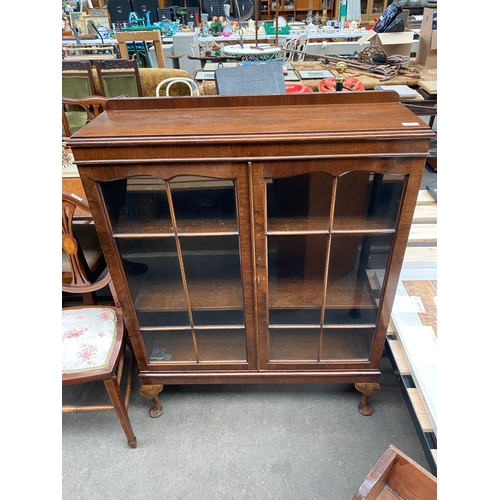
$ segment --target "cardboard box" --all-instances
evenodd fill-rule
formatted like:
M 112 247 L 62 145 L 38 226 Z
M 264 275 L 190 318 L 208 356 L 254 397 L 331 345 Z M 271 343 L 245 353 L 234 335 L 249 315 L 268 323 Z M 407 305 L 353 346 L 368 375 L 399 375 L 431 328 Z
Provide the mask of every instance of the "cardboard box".
M 433 31 L 437 32 L 437 21 L 435 26 L 433 30 L 433 23 L 434 13 L 437 13 L 437 9 L 424 8 L 421 26 L 420 29 L 420 35 L 423 36 L 429 40 L 431 40 Z
M 382 47 L 388 56 L 394 55 L 409 56 L 411 55 L 412 45 L 414 34 L 413 30 L 405 29 L 405 32 L 387 33 L 377 33 L 372 30 L 370 30 L 357 41 L 361 45 L 369 41 L 371 45 L 379 46 Z M 409 66 L 406 64 L 402 66 Z
M 436 9 L 424 8 L 423 17 L 420 32 L 419 44 L 416 56 L 416 62 L 424 66 L 431 67 L 437 67 L 437 21 L 433 23 L 434 15 L 437 11 Z
M 437 36 L 433 36 L 431 40 L 428 39 L 421 35 L 419 41 L 419 43 L 415 61 L 420 65 L 430 67 L 437 68 Z

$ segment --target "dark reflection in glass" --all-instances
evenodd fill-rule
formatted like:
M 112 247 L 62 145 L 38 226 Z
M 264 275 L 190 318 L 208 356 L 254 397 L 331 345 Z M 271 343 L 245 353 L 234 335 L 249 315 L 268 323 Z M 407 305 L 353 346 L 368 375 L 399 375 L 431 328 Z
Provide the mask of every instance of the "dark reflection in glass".
M 319 334 L 319 328 L 313 328 L 309 329 L 301 328 L 289 328 L 277 329 L 269 328 L 270 360 L 299 360 L 316 361 L 318 356 Z
M 395 227 L 400 206 L 401 196 L 405 178 L 403 175 L 391 175 L 357 171 L 352 171 L 339 177 L 336 194 L 333 229 L 389 229 Z
M 364 329 L 331 329 L 325 328 L 323 331 L 321 355 L 320 361 L 335 360 L 368 359 L 371 346 L 371 342 L 374 334 L 374 329 L 370 328 Z
M 187 311 L 187 303 L 182 280 L 178 256 L 174 238 L 118 238 L 116 242 L 118 246 L 130 291 L 139 320 L 141 326 L 169 326 L 190 325 L 189 318 Z M 143 273 L 136 270 L 144 266 L 147 267 Z
M 294 312 L 287 319 L 292 323 L 296 321 L 302 324 L 305 313 L 309 321 L 319 324 L 323 293 L 325 265 L 327 253 L 328 235 L 311 235 L 273 236 L 268 236 L 269 302 L 269 310 L 279 309 L 283 310 L 287 308 Z M 273 314 L 272 322 L 277 316 Z
M 205 314 L 206 311 L 221 310 L 230 310 L 234 313 L 236 309 L 241 310 L 240 323 L 243 317 L 243 302 L 238 237 L 180 237 L 181 249 L 194 323 L 202 326 L 208 318 Z
M 338 234 L 332 238 L 332 246 L 329 267 L 325 319 L 325 324 L 345 324 L 350 322 L 356 324 L 373 324 L 378 311 L 377 300 L 380 293 L 382 276 L 380 272 L 386 268 L 393 235 L 371 235 L 367 236 Z
M 156 233 L 173 232 L 173 226 L 166 193 L 165 180 L 150 176 L 145 176 L 99 182 L 108 214 L 115 234 L 120 234 L 132 232 L 151 232 Z
M 333 176 L 323 172 L 314 172 L 306 174 L 290 177 L 275 179 L 267 179 L 267 200 L 268 230 L 292 230 L 296 231 L 313 229 L 327 231 L 329 227 L 329 220 L 333 187 Z
M 220 179 L 192 176 L 178 176 L 169 181 L 177 225 L 179 233 L 237 231 L 237 225 L 235 187 L 233 180 Z

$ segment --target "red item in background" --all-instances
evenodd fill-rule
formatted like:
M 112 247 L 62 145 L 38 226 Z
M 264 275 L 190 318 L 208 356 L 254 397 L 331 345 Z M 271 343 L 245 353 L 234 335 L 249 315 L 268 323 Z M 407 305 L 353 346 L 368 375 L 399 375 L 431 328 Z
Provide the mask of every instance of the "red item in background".
M 348 92 L 349 90 L 354 91 L 365 91 L 364 87 L 361 81 L 355 78 L 351 77 L 346 77 L 344 81 L 344 87 L 348 87 L 341 90 L 344 92 Z M 334 77 L 332 78 L 325 78 L 319 82 L 318 87 L 319 92 L 336 92 L 336 78 Z
M 309 87 L 305 85 L 297 84 L 286 84 L 286 93 L 310 93 L 314 91 Z

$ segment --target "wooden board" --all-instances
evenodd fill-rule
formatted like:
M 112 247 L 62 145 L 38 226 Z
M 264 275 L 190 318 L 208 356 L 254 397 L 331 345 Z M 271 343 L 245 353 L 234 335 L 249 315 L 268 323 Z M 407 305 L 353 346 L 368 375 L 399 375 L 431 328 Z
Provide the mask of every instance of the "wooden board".
M 432 95 L 433 94 L 437 94 L 437 81 L 429 81 L 419 80 L 418 85 L 428 93 Z

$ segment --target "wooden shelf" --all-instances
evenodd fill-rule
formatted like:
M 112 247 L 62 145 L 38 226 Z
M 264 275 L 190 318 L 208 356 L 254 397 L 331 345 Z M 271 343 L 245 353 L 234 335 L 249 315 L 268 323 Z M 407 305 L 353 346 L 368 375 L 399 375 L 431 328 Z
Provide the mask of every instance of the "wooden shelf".
M 223 219 L 221 218 L 216 220 L 212 219 L 181 219 L 177 221 L 178 236 L 227 236 L 238 235 L 238 225 L 236 219 Z M 152 219 L 145 221 L 130 221 L 120 222 L 115 229 L 114 236 L 117 238 L 133 238 L 156 237 L 174 237 L 174 228 L 171 219 Z
M 156 272 L 136 279 L 141 282 L 134 297 L 134 306 L 138 312 L 173 311 L 185 311 L 187 307 L 184 289 L 181 282 L 174 283 L 167 281 L 161 273 Z M 241 279 L 221 279 L 217 280 L 204 280 L 188 281 L 188 289 L 191 305 L 194 310 L 234 310 L 243 308 Z M 269 285 L 269 309 L 305 309 L 320 308 L 322 304 L 323 290 L 323 280 L 300 280 L 280 279 L 275 282 L 271 281 Z M 356 292 L 356 283 L 350 277 L 342 277 L 328 287 L 326 301 L 326 308 L 373 308 L 374 305 L 368 282 L 363 282 Z
M 328 217 L 292 217 L 288 218 L 282 217 L 277 218 L 268 218 L 267 235 L 273 235 L 303 233 L 329 233 L 329 221 Z M 336 217 L 333 222 L 332 233 L 351 233 L 362 234 L 371 233 L 390 234 L 395 232 L 395 227 L 394 223 L 381 218 L 349 217 Z

